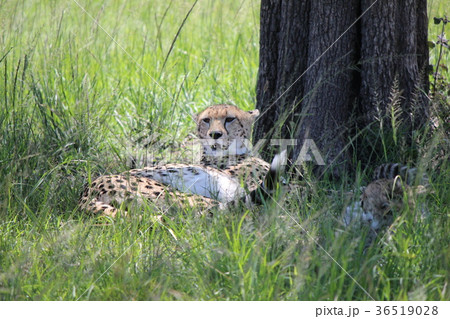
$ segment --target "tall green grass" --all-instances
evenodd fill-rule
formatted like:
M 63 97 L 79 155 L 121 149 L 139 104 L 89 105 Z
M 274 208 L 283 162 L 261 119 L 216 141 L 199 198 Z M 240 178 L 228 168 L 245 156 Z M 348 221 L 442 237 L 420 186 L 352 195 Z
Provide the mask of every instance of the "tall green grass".
M 358 169 L 356 176 L 339 183 L 310 179 L 301 191 L 293 191 L 281 204 L 251 209 L 240 207 L 226 213 L 217 212 L 213 218 L 197 218 L 187 209 L 168 224 L 179 240 L 174 239 L 166 227 L 152 223 L 153 208 L 146 207 L 133 213 L 144 216 L 112 221 L 88 217 L 76 207 L 85 182 L 100 174 L 128 170 L 131 158 L 144 151 L 145 137 L 152 136 L 171 152 L 194 129 L 190 115 L 209 104 L 229 102 L 246 109 L 254 108 L 258 58 L 259 1 L 201 1 L 192 1 L 78 1 L 85 11 L 74 1 L 21 1 L 0 2 L 0 300 L 360 300 L 386 300 L 449 299 L 448 286 L 449 243 L 447 222 L 449 201 L 448 168 L 445 161 L 437 173 L 431 172 L 433 193 L 418 200 L 416 207 L 404 211 L 395 224 L 396 233 L 385 235 L 376 246 L 363 255 L 364 232 L 342 226 L 341 213 L 358 195 L 348 198 L 343 194 L 367 182 L 370 172 Z M 440 143 L 445 132 L 439 131 L 429 140 L 423 141 L 425 148 Z M 444 15 L 444 1 L 430 2 L 430 12 Z M 387 147 L 388 159 L 401 160 L 392 148 Z M 421 203 L 426 204 L 429 213 L 422 217 Z M 438 33 L 430 24 L 430 39 Z M 158 156 L 166 150 L 152 149 Z M 436 150 L 424 152 L 434 158 Z M 433 48 L 431 62 L 436 61 Z M 443 61 L 448 64 L 447 52 Z

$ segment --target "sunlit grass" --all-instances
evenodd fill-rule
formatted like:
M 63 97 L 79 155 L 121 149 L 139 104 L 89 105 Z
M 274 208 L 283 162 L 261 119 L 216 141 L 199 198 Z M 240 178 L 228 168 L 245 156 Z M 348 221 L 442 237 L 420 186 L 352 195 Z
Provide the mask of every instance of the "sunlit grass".
M 358 171 L 358 179 L 335 184 L 325 181 L 310 181 L 305 190 L 293 192 L 283 204 L 249 210 L 243 207 L 208 218 L 195 218 L 192 212 L 184 212 L 168 225 L 178 237 L 176 242 L 166 227 L 153 223 L 151 208 L 134 212 L 144 217 L 112 221 L 92 218 L 77 209 L 77 202 L 85 182 L 100 174 L 128 170 L 131 157 L 143 147 L 138 138 L 154 135 L 163 137 L 169 151 L 194 130 L 190 115 L 210 104 L 228 102 L 246 109 L 254 109 L 259 47 L 258 31 L 259 1 L 199 1 L 186 19 L 194 1 L 78 1 L 88 14 L 73 1 L 24 1 L 3 1 L 0 6 L 0 220 L 0 300 L 11 300 L 360 300 L 449 299 L 448 284 L 449 245 L 447 220 L 449 202 L 448 167 L 444 164 L 439 172 L 431 172 L 434 192 L 419 201 L 426 202 L 429 214 L 421 218 L 420 205 L 405 212 L 396 223 L 396 231 L 391 238 L 383 237 L 366 255 L 362 255 L 363 232 L 343 229 L 340 219 L 342 211 L 351 202 L 342 194 L 367 182 L 369 172 Z M 430 11 L 439 16 L 445 14 L 443 1 L 430 2 Z M 430 39 L 436 39 L 438 29 L 430 24 Z M 449 57 L 447 52 L 442 61 L 448 66 Z M 431 62 L 437 53 L 433 48 Z

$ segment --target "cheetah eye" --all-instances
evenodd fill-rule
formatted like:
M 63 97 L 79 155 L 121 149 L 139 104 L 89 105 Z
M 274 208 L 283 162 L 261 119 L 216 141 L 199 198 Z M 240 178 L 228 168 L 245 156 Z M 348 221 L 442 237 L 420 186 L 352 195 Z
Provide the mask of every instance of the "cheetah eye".
M 209 124 L 210 123 L 210 119 L 209 118 L 205 118 L 201 120 L 204 121 L 202 122 Z
M 225 123 L 229 123 L 233 122 L 236 118 L 234 117 L 228 117 L 225 119 Z

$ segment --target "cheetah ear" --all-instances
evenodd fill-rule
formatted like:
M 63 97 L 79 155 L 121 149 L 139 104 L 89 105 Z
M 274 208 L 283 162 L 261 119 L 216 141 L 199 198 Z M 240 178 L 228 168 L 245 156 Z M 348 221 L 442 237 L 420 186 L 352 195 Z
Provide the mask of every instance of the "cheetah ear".
M 255 119 L 260 115 L 260 111 L 257 109 L 253 110 L 246 112 L 251 116 L 249 117 L 253 120 L 251 121 L 255 121 Z
M 392 188 L 392 193 L 394 197 L 397 196 L 403 196 L 404 186 L 400 178 L 396 178 L 393 183 Z
M 191 117 L 195 123 L 198 123 L 199 114 L 191 114 Z

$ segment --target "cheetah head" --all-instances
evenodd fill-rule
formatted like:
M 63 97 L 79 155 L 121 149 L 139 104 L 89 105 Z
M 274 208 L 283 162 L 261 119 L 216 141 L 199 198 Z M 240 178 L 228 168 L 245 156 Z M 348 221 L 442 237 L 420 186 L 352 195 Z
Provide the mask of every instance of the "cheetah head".
M 372 229 L 376 230 L 380 229 L 383 225 L 391 224 L 393 220 L 393 209 L 396 210 L 401 209 L 403 201 L 403 186 L 400 180 L 386 179 L 379 179 L 369 184 L 365 189 L 361 197 L 361 206 L 363 210 L 363 221 L 370 225 Z
M 259 114 L 259 110 L 254 110 L 246 112 L 233 105 L 214 105 L 207 108 L 198 114 L 195 119 L 197 125 L 198 137 L 202 140 L 203 151 L 204 155 L 216 157 L 231 155 L 241 155 L 249 152 L 249 145 L 248 141 L 250 137 L 252 124 Z

